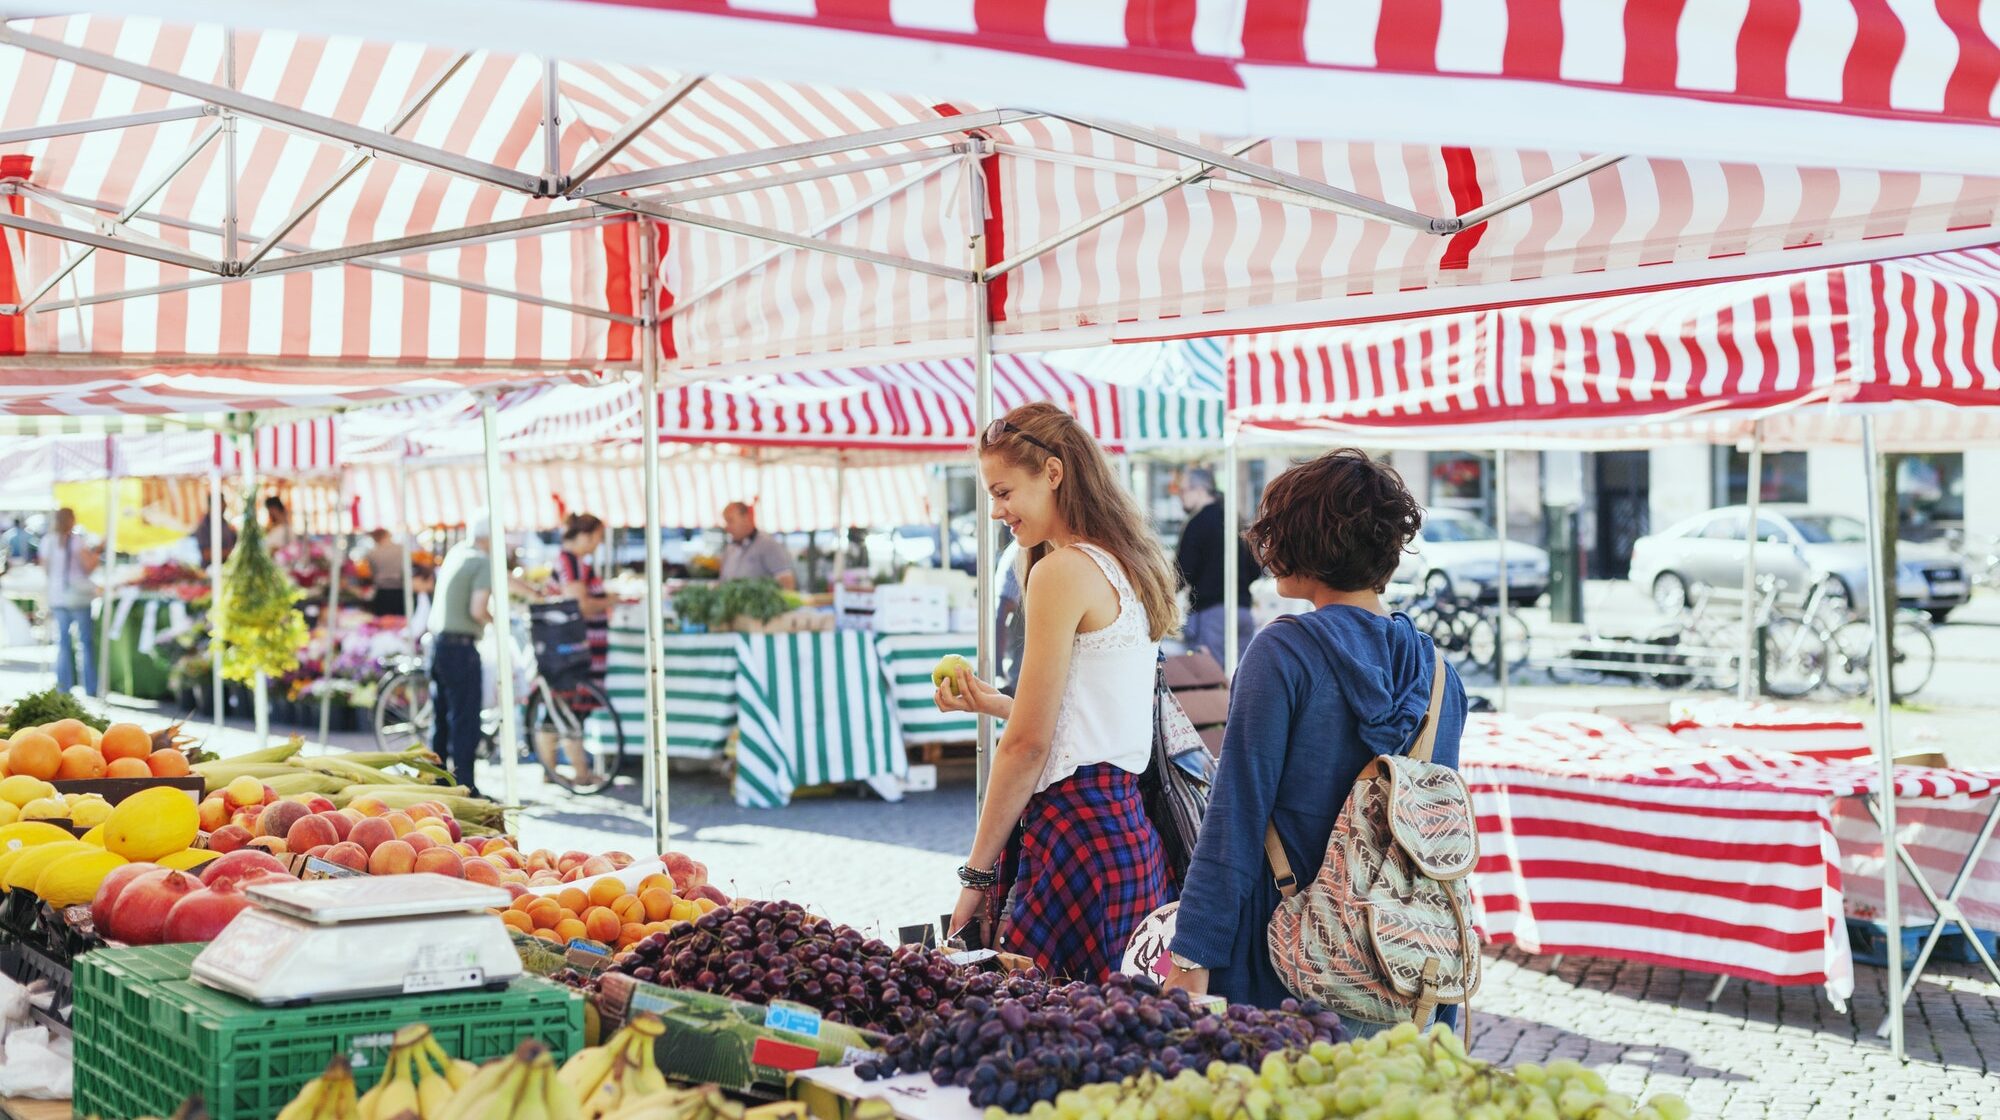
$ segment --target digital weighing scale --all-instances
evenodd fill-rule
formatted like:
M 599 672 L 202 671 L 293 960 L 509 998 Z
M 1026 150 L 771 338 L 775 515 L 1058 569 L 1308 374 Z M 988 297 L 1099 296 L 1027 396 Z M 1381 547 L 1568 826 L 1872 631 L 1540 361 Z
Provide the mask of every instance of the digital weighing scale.
M 505 924 L 486 910 L 510 903 L 506 890 L 429 873 L 300 881 L 265 880 L 245 886 L 252 905 L 241 912 L 193 962 L 192 979 L 261 1004 L 278 1005 L 503 986 L 522 974 L 521 962 Z

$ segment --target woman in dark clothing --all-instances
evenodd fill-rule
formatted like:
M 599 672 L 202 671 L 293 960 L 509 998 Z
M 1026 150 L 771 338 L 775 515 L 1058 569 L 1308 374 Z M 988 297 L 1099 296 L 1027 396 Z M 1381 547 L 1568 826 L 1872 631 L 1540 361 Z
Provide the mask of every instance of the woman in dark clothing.
M 1169 986 L 1222 995 L 1231 1001 L 1273 1008 L 1290 995 L 1270 962 L 1265 930 L 1281 899 L 1263 849 L 1268 823 L 1274 823 L 1293 868 L 1307 881 L 1322 863 L 1335 822 L 1361 769 L 1376 756 L 1407 749 L 1425 716 L 1435 667 L 1433 643 L 1402 614 L 1389 614 L 1379 597 L 1420 523 L 1421 511 L 1393 470 L 1354 450 L 1340 450 L 1286 472 L 1267 487 L 1258 519 L 1245 534 L 1284 597 L 1311 600 L 1316 610 L 1266 626 L 1249 647 L 1237 672 L 1219 770 L 1178 911 Z M 1462 685 L 1447 666 L 1433 761 L 1456 768 L 1467 703 Z
M 608 653 L 609 616 L 611 603 L 592 558 L 602 546 L 606 534 L 602 520 L 585 512 L 568 517 L 563 533 L 562 550 L 558 555 L 557 572 L 562 596 L 579 602 L 587 627 L 593 677 L 602 683 Z

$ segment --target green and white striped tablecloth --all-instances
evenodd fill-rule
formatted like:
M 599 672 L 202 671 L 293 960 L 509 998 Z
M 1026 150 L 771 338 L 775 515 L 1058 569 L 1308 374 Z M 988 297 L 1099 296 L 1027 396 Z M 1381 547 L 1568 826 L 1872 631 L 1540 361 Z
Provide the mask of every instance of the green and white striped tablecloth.
M 722 757 L 737 723 L 736 679 L 738 634 L 667 634 L 663 645 L 668 757 L 712 759 Z M 643 754 L 645 739 L 645 639 L 643 629 L 611 629 L 604 684 L 621 721 L 626 754 Z M 594 735 L 608 735 L 603 722 L 594 718 L 588 731 Z
M 885 678 L 898 716 L 904 745 L 972 741 L 976 736 L 977 718 L 960 713 L 942 713 L 936 708 L 931 673 L 939 659 L 954 652 L 970 660 L 975 656 L 976 636 L 964 634 L 931 635 L 874 635 Z

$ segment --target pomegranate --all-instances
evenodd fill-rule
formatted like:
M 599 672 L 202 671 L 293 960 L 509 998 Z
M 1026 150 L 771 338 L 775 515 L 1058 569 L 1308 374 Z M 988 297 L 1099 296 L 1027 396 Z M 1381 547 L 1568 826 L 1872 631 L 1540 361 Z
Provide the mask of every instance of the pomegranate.
M 117 901 L 127 885 L 146 873 L 163 869 L 156 864 L 145 862 L 131 862 L 116 868 L 103 879 L 91 907 L 92 921 L 100 936 L 110 937 Z
M 250 905 L 250 901 L 242 889 L 243 881 L 230 880 L 189 893 L 174 906 L 166 919 L 163 935 L 164 942 L 211 941 L 244 909 Z
M 203 865 L 200 874 L 202 885 L 213 887 L 225 880 L 236 881 L 247 879 L 253 871 L 289 874 L 285 864 L 269 853 L 258 849 L 244 848 L 229 852 Z
M 133 945 L 159 944 L 171 912 L 185 898 L 202 889 L 199 879 L 186 873 L 159 867 L 127 883 L 117 895 L 115 906 L 111 908 L 109 929 L 102 931 L 109 937 Z

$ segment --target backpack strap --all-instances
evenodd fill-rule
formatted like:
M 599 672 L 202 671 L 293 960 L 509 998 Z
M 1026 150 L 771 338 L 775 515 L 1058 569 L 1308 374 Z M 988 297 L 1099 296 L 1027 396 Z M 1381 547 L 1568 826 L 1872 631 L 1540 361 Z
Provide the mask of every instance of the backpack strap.
M 1416 761 L 1428 763 L 1433 752 L 1441 706 L 1445 672 L 1445 664 L 1442 652 L 1434 648 L 1434 677 L 1425 713 L 1409 756 Z M 1267 823 L 1264 845 L 1275 883 L 1282 897 L 1289 899 L 1298 892 L 1298 881 L 1285 852 L 1274 823 Z

